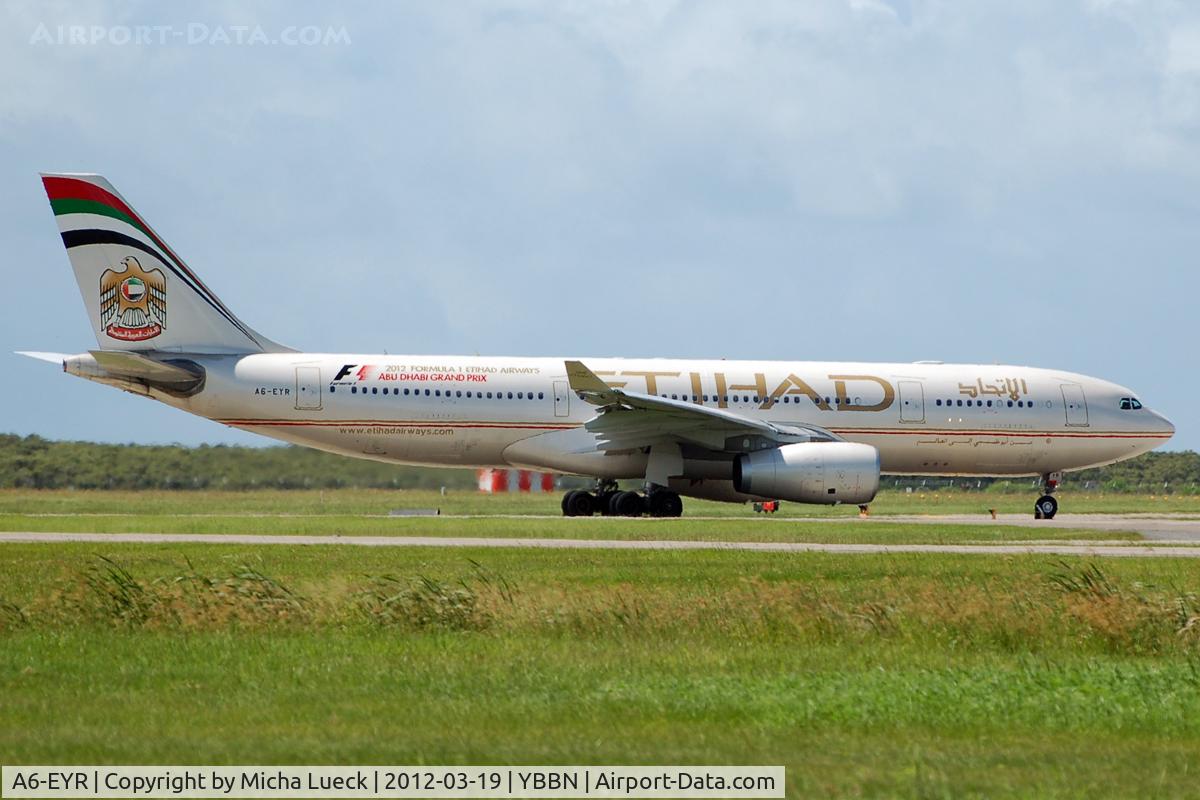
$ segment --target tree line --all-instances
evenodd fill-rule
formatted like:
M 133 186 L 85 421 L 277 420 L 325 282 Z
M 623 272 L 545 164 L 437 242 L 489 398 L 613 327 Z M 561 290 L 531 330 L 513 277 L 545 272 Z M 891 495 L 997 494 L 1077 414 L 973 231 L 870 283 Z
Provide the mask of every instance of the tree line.
M 466 488 L 476 485 L 472 470 L 407 467 L 345 457 L 305 448 L 289 446 L 258 447 L 215 445 L 202 446 L 110 444 L 76 441 L 52 441 L 38 436 L 0 435 L 0 488 L 77 489 L 242 490 L 267 489 L 404 488 Z
M 50 440 L 37 436 L 0 435 L 0 488 L 214 490 L 379 488 L 471 488 L 477 484 L 473 470 L 408 467 L 350 458 L 294 446 L 257 447 L 216 445 L 199 446 L 114 444 Z M 1200 492 L 1200 454 L 1192 451 L 1148 453 L 1131 460 L 1100 468 L 1067 474 L 1065 485 L 1075 490 L 1187 493 Z M 1028 491 L 1034 479 L 951 478 L 906 476 L 884 480 L 884 488 L 915 486 L 957 488 L 965 490 Z

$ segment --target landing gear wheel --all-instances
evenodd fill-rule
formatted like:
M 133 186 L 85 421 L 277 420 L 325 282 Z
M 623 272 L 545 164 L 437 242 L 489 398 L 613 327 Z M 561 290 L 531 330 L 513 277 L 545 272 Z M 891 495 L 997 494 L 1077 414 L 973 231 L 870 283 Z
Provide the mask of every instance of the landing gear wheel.
M 1058 509 L 1058 504 L 1056 499 L 1050 495 L 1043 495 L 1035 504 L 1035 519 L 1043 519 L 1050 520 L 1054 518 Z
M 629 517 L 639 517 L 645 512 L 645 503 L 641 495 L 633 491 L 623 491 L 616 494 L 612 499 L 610 507 L 614 515 Z
M 603 516 L 613 516 L 615 513 L 612 509 L 612 500 L 620 492 L 612 491 L 606 491 L 604 492 L 597 492 L 596 497 L 596 510 Z
M 580 490 L 574 490 L 567 493 L 563 499 L 563 510 L 564 516 L 575 517 L 591 517 L 595 510 L 595 499 L 590 493 Z
M 683 509 L 682 499 L 675 492 L 664 490 L 657 490 L 649 493 L 648 502 L 651 517 L 681 517 Z

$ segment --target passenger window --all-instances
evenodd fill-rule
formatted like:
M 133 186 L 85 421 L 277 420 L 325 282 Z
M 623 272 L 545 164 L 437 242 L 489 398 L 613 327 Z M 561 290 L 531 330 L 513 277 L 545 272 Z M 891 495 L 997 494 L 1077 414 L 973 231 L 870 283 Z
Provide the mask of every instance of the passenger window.
M 544 399 L 544 394 L 543 392 L 539 392 L 538 395 L 538 399 Z
M 352 394 L 357 394 L 357 387 L 352 387 L 351 390 Z
M 957 399 L 957 405 L 958 407 L 962 407 L 963 405 L 963 400 L 959 399 L 958 401 Z

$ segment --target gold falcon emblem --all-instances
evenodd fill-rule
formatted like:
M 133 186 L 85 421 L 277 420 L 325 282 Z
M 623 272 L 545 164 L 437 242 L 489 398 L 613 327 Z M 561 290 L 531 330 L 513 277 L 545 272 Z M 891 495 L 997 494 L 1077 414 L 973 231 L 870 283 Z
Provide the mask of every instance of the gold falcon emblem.
M 100 326 L 109 337 L 124 341 L 141 341 L 157 337 L 165 328 L 166 306 L 166 279 L 160 269 L 144 270 L 135 256 L 122 258 L 120 270 L 109 269 L 102 274 L 100 280 Z

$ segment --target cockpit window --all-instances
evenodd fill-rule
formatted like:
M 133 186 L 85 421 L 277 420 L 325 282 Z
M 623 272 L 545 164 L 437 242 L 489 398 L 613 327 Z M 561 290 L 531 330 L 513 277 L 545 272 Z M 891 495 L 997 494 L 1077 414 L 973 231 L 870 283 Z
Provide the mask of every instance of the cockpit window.
M 1143 407 L 1140 401 L 1136 398 L 1124 397 L 1126 398 L 1120 398 L 1119 404 L 1120 410 L 1137 410 Z

